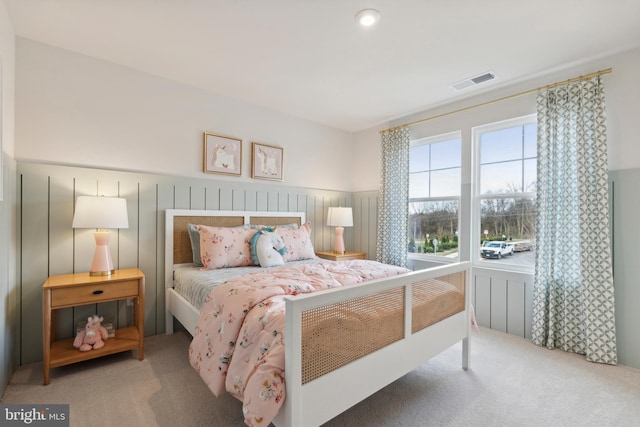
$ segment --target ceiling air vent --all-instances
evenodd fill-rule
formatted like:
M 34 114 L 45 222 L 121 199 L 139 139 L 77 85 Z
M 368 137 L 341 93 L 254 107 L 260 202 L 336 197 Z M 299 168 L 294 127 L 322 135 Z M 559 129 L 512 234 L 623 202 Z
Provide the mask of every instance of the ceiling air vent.
M 495 78 L 495 74 L 491 71 L 474 77 L 472 77 L 452 84 L 449 86 L 457 90 L 461 90 L 470 87 L 489 81 Z

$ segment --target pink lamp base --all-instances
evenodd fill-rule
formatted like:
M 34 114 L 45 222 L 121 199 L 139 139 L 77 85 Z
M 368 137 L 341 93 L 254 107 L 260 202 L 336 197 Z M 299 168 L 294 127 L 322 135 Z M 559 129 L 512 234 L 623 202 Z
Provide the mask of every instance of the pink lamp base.
M 345 250 L 344 239 L 343 240 L 344 227 L 338 227 L 340 226 L 336 227 L 336 234 L 334 246 L 334 252 L 344 255 Z
M 113 274 L 115 271 L 109 248 L 109 243 L 110 235 L 109 231 L 96 231 L 94 235 L 96 243 L 96 247 L 90 271 L 90 276 L 107 276 Z

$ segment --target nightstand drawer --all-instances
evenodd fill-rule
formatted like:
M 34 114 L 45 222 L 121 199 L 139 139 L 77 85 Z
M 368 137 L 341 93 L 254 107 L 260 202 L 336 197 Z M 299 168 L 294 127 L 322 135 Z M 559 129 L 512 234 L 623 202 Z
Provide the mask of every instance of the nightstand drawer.
M 52 308 L 74 305 L 90 304 L 94 302 L 100 302 L 130 297 L 134 297 L 138 295 L 138 280 L 128 280 L 130 281 L 108 282 L 93 285 L 73 286 L 69 287 L 57 288 L 52 291 Z

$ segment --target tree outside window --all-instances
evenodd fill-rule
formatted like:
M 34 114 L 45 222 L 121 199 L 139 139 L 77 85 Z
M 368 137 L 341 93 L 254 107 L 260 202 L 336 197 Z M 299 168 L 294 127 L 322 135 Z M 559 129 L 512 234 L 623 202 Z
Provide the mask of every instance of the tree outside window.
M 408 252 L 412 253 L 458 258 L 458 229 L 461 177 L 461 142 L 460 133 L 455 133 L 412 141 L 410 152 L 410 186 Z
M 474 129 L 474 135 L 477 170 L 475 188 L 477 234 L 475 241 L 479 243 L 478 258 L 484 264 L 494 263 L 509 264 L 520 267 L 533 268 L 535 260 L 536 182 L 536 145 L 537 141 L 535 115 L 484 126 Z M 491 256 L 495 254 L 483 249 L 487 244 L 495 241 L 504 241 L 513 246 L 513 251 L 505 250 L 506 256 Z

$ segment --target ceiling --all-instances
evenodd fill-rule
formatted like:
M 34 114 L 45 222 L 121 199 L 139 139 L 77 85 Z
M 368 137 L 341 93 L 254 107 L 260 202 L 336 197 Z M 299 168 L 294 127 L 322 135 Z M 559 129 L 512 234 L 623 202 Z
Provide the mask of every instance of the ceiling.
M 640 46 L 640 0 L 197 0 L 2 0 L 6 5 L 17 35 L 205 89 L 223 96 L 256 104 L 353 133 L 405 115 L 580 63 L 590 59 Z M 360 28 L 353 17 L 362 8 L 375 8 L 383 15 L 375 28 Z M 449 85 L 491 71 L 497 76 L 489 82 L 456 92 Z

